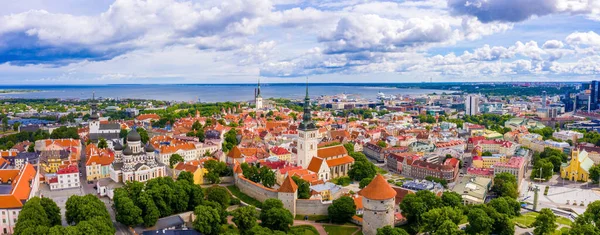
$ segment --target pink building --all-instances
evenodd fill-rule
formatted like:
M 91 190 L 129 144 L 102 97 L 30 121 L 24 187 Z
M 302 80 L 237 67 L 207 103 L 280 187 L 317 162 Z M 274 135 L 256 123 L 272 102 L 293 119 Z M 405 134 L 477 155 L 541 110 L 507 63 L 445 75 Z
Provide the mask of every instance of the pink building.
M 494 164 L 493 168 L 494 170 L 494 176 L 500 173 L 507 172 L 512 174 L 516 177 L 518 185 L 520 186 L 522 180 L 523 180 L 525 172 L 525 159 L 522 157 L 512 157 L 505 163 L 498 163 Z

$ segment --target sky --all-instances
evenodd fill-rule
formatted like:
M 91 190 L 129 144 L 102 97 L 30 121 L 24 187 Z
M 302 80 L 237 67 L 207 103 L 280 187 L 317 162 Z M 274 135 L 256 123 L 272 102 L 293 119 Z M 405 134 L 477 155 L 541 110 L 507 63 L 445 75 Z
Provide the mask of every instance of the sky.
M 287 83 L 302 82 L 308 77 L 311 82 L 365 83 L 370 82 L 402 83 L 406 82 L 513 81 L 587 81 L 600 78 L 600 0 L 401 0 L 397 1 L 337 0 L 193 0 L 66 0 L 56 1 L 36 0 L 0 1 L 0 84 L 134 84 L 189 83 L 255 83 L 258 79 L 266 83 Z

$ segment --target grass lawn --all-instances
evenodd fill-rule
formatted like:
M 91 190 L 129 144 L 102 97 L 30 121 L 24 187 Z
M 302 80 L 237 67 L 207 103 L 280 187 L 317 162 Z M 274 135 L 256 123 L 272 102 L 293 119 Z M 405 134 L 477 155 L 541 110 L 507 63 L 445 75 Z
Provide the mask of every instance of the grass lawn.
M 459 225 L 461 224 L 465 224 L 468 223 L 468 219 L 467 215 L 463 215 L 462 219 L 460 220 Z
M 247 195 L 240 191 L 238 187 L 234 185 L 230 185 L 232 186 L 227 186 L 227 187 L 231 193 L 242 201 L 250 205 L 260 208 L 262 207 L 262 203 L 259 201 Z
M 556 222 L 556 223 L 561 225 L 570 226 L 572 225 L 572 221 L 564 217 L 558 216 L 557 215 Z
M 517 217 L 513 218 L 513 221 L 519 225 L 522 225 L 518 227 L 531 227 L 532 223 L 534 222 L 536 217 L 537 217 L 538 213 L 534 212 L 530 212 Z
M 319 235 L 319 234 L 315 227 L 310 225 L 300 225 L 298 226 L 293 226 L 290 228 L 292 233 L 298 235 Z
M 521 227 L 531 227 L 533 222 L 534 222 L 539 213 L 535 212 L 531 212 L 522 215 L 518 217 L 513 218 L 513 222 L 517 223 L 523 226 L 519 226 Z M 568 219 L 564 217 L 558 216 L 556 218 L 556 223 L 559 225 L 571 226 L 572 222 Z
M 346 227 L 327 225 L 323 225 L 324 229 L 326 230 L 327 234 L 332 235 L 348 235 L 353 233 L 359 229 L 359 227 Z
M 378 173 L 383 175 L 388 173 L 389 172 L 379 167 L 375 168 L 377 169 L 377 173 Z
M 343 186 L 344 187 L 350 185 L 351 182 L 352 184 L 352 180 L 348 177 L 341 177 L 337 178 L 331 179 L 331 182 L 337 185 Z
M 308 220 L 311 221 L 327 220 L 330 218 L 326 215 L 308 215 Z M 299 215 L 299 214 L 295 216 L 295 220 L 304 220 L 305 215 Z
M 569 231 L 570 229 L 566 227 L 562 227 L 560 230 L 556 230 L 553 234 L 554 235 L 568 235 L 569 233 Z

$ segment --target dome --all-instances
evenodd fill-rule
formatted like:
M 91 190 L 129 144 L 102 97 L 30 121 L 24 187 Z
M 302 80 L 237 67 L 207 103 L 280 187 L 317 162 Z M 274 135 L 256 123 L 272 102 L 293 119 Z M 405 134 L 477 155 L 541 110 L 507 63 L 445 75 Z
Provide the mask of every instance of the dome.
M 130 142 L 134 142 L 141 141 L 141 137 L 138 132 L 134 129 L 127 135 L 127 141 Z
M 99 119 L 99 115 L 96 113 L 94 113 L 90 115 L 89 119 L 92 120 L 98 120 Z
M 123 150 L 123 146 L 118 142 L 114 142 L 113 146 L 115 151 L 121 151 Z
M 155 150 L 155 148 L 150 144 L 149 144 L 145 147 L 145 151 L 151 153 L 149 152 L 154 152 Z
M 133 152 L 130 146 L 127 146 L 123 152 L 123 155 L 133 155 Z

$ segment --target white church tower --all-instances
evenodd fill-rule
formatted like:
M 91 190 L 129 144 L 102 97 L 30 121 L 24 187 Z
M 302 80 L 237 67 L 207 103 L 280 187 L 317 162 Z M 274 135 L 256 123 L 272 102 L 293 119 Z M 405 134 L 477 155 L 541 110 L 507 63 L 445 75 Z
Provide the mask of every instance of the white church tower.
M 258 80 L 258 86 L 255 90 L 255 106 L 256 110 L 264 109 L 263 108 L 263 100 L 261 95 L 260 84 L 260 77 Z
M 99 114 L 98 116 L 97 109 L 97 104 L 95 100 L 95 92 L 93 93 L 92 102 L 90 103 L 91 115 L 90 113 L 89 124 L 89 133 L 99 133 L 100 125 Z
M 299 136 L 298 141 L 297 152 L 297 156 L 296 165 L 304 167 L 302 168 L 307 168 L 312 158 L 317 156 L 317 146 L 319 142 L 318 136 L 318 130 L 315 124 L 312 120 L 311 116 L 310 99 L 308 93 L 308 82 L 307 80 L 306 91 L 306 96 L 304 102 L 304 108 L 303 119 L 299 126 L 298 131 Z

